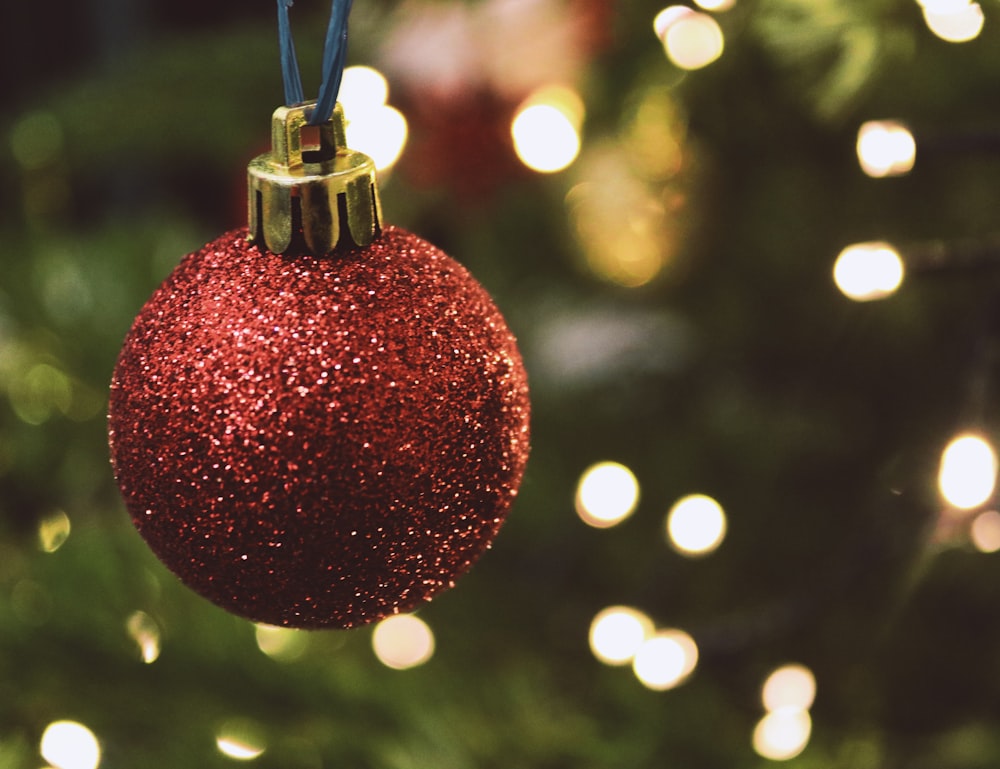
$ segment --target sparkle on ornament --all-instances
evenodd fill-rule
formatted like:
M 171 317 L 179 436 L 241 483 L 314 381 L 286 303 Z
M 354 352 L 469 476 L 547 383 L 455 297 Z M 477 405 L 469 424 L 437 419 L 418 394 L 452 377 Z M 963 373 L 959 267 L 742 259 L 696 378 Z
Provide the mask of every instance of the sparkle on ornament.
M 612 606 L 601 611 L 593 619 L 590 627 L 589 640 L 591 651 L 597 659 L 609 665 L 624 665 L 631 661 L 644 641 L 652 635 L 654 627 L 650 618 L 640 611 L 631 607 L 623 606 Z
M 724 49 L 724 38 L 722 30 L 717 21 L 707 14 L 692 11 L 688 13 L 678 12 L 666 15 L 672 9 L 668 8 L 658 16 L 654 23 L 654 29 L 663 31 L 660 35 L 667 55 L 672 63 L 683 70 L 695 70 L 705 67 L 720 58 Z
M 435 646 L 433 633 L 428 625 L 416 616 L 405 614 L 400 614 L 382 620 L 375 627 L 372 637 L 373 650 L 380 662 L 393 669 L 402 670 L 425 664 L 433 655 Z
M 984 14 L 979 3 L 966 0 L 920 0 L 925 22 L 932 33 L 944 41 L 956 43 L 966 42 L 976 39 L 980 34 L 984 25 Z
M 42 551 L 49 553 L 54 553 L 64 544 L 71 532 L 71 523 L 67 514 L 62 511 L 57 511 L 45 517 L 40 523 L 38 531 L 39 545 Z
M 994 553 L 1000 551 L 1000 512 L 993 510 L 988 510 L 977 515 L 972 522 L 970 528 L 970 538 L 973 545 L 977 550 L 983 553 Z
M 838 256 L 834 266 L 833 275 L 836 285 L 845 296 L 855 301 L 869 301 L 883 299 L 896 292 L 904 279 L 905 272 L 903 262 L 898 252 L 891 244 L 884 242 L 868 242 L 855 244 L 844 249 Z
M 816 692 L 815 677 L 810 669 L 800 664 L 790 664 L 778 668 L 769 675 L 762 686 L 762 702 L 767 711 L 776 711 L 785 708 L 803 710 L 807 710 L 812 706 Z
M 998 468 L 998 460 L 995 450 L 985 439 L 978 435 L 964 434 L 951 441 L 942 453 L 938 479 L 940 493 L 951 506 L 964 510 L 976 508 L 988 501 L 992 497 L 995 487 Z
M 717 549 L 725 536 L 727 525 L 725 513 L 720 504 L 711 497 L 700 494 L 687 496 L 677 501 L 667 515 L 666 524 L 668 539 L 671 545 L 682 554 L 694 556 L 705 555 Z
M 596 528 L 606 528 L 616 525 L 631 515 L 637 506 L 639 495 L 639 485 L 635 476 L 629 468 L 617 462 L 601 462 L 590 467 L 581 475 L 576 492 L 575 505 L 578 516 L 587 524 Z
M 753 748 L 761 757 L 771 760 L 788 760 L 797 756 L 805 749 L 811 734 L 812 722 L 808 711 L 794 708 L 786 708 L 767 713 L 758 723 L 753 734 Z
M 147 665 L 156 661 L 160 654 L 160 642 L 161 634 L 158 624 L 147 613 L 140 611 L 136 611 L 127 619 L 126 628 L 129 635 L 138 645 L 142 659 Z
M 50 723 L 43 733 L 40 745 L 41 756 L 55 769 L 97 769 L 101 760 L 100 744 L 92 731 L 82 724 L 72 721 L 64 720 Z
M 914 166 L 916 154 L 916 142 L 910 130 L 904 125 L 896 121 L 867 121 L 860 126 L 857 137 L 856 151 L 861 168 L 868 176 L 876 178 L 903 175 L 910 172 Z
M 633 658 L 633 672 L 642 684 L 651 689 L 660 691 L 673 688 L 684 682 L 695 669 L 698 659 L 698 648 L 693 638 L 685 632 L 675 629 L 661 630 L 642 643 Z
M 526 166 L 538 172 L 551 173 L 563 170 L 573 163 L 579 153 L 581 145 L 580 132 L 584 114 L 583 104 L 579 96 L 570 89 L 559 86 L 550 86 L 538 90 L 532 94 L 519 106 L 511 126 L 511 133 L 517 155 Z

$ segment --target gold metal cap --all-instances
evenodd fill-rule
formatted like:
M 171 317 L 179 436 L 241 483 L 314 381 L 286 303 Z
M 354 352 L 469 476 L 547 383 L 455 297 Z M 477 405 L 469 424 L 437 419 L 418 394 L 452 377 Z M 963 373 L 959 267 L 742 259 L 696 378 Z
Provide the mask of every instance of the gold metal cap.
M 301 105 L 276 109 L 272 118 L 272 148 L 270 153 L 256 157 L 248 166 L 249 239 L 277 254 L 295 250 L 322 255 L 340 248 L 365 247 L 381 233 L 381 209 L 373 159 L 347 148 L 344 115 L 338 103 L 330 120 L 318 126 L 319 146 L 305 146 L 302 134 L 316 102 Z

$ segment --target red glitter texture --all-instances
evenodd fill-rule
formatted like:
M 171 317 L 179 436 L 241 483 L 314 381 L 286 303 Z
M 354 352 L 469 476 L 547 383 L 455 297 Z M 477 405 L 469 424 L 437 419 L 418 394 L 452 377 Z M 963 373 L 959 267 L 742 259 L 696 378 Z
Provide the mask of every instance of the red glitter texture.
M 142 309 L 125 341 L 111 384 L 109 431 L 113 468 L 134 525 L 156 554 L 187 585 L 216 604 L 256 622 L 307 628 L 355 626 L 416 607 L 450 585 L 488 548 L 516 494 L 528 455 L 529 407 L 526 377 L 514 338 L 485 290 L 455 260 L 412 234 L 390 226 L 370 247 L 324 257 L 276 255 L 247 243 L 245 230 L 234 231 L 186 257 Z

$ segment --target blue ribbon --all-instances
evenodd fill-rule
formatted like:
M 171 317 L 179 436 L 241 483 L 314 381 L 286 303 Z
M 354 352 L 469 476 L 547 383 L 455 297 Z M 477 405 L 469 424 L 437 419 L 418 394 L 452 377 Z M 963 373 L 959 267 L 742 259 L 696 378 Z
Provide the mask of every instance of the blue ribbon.
M 309 125 L 319 125 L 330 119 L 333 113 L 343 75 L 346 59 L 348 31 L 348 18 L 352 5 L 352 0 L 333 0 L 330 20 L 327 31 L 323 57 L 323 78 L 316 106 L 309 118 Z M 295 0 L 277 0 L 281 62 L 286 106 L 294 106 L 305 101 L 289 19 L 289 11 Z

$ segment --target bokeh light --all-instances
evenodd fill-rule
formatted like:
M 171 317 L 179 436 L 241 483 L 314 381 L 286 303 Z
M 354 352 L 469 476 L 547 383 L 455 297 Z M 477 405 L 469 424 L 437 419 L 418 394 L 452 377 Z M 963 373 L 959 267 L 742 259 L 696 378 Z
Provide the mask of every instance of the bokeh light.
M 944 41 L 958 43 L 971 41 L 979 36 L 984 26 L 984 14 L 979 3 L 966 0 L 919 0 L 922 6 L 925 23 L 933 34 Z
M 860 126 L 857 137 L 856 151 L 860 166 L 866 175 L 877 178 L 903 175 L 911 171 L 915 163 L 916 151 L 916 142 L 910 130 L 904 124 L 894 121 L 867 121 Z
M 10 132 L 10 148 L 15 159 L 21 167 L 27 170 L 36 170 L 55 162 L 63 151 L 64 135 L 62 127 L 56 116 L 46 110 L 28 113 L 14 124 Z
M 257 759 L 266 752 L 266 743 L 263 737 L 262 729 L 254 722 L 244 719 L 233 719 L 228 721 L 219 728 L 216 734 L 216 746 L 221 753 L 229 758 L 240 761 L 251 761 Z
M 150 664 L 156 661 L 159 657 L 161 649 L 160 643 L 161 635 L 160 628 L 154 619 L 144 612 L 137 611 L 128 617 L 126 624 L 126 629 L 130 637 L 135 641 L 139 648 L 141 657 L 146 664 Z
M 833 275 L 836 285 L 845 296 L 855 301 L 871 301 L 885 298 L 893 294 L 902 283 L 905 273 L 903 262 L 899 252 L 887 242 L 868 242 L 855 244 L 845 248 L 838 256 L 834 266 Z
M 674 65 L 685 70 L 694 70 L 702 68 L 715 61 L 722 55 L 724 48 L 724 36 L 721 28 L 716 20 L 707 14 L 692 11 L 684 12 L 668 8 L 658 14 L 654 22 L 654 28 L 663 43 L 667 56 Z
M 972 522 L 970 528 L 970 538 L 973 545 L 977 550 L 983 553 L 992 553 L 1000 551 L 1000 512 L 993 510 L 988 510 L 977 515 Z
M 65 542 L 71 533 L 71 523 L 67 514 L 60 510 L 52 513 L 41 520 L 38 531 L 39 546 L 44 553 L 55 553 Z
M 989 500 L 994 492 L 998 467 L 996 453 L 990 443 L 978 435 L 964 434 L 951 441 L 942 453 L 938 479 L 939 489 L 942 496 L 951 506 L 964 510 L 976 508 Z
M 642 612 L 634 608 L 625 606 L 613 606 L 604 609 L 595 616 L 591 623 L 589 635 L 590 649 L 597 659 L 609 665 L 624 665 L 631 661 L 644 641 L 652 635 L 654 628 L 653 622 Z
M 692 637 L 681 630 L 671 629 L 660 631 L 642 643 L 633 659 L 633 671 L 641 683 L 648 688 L 659 691 L 671 689 L 684 682 L 696 668 L 698 657 L 698 648 Z
M 380 662 L 391 668 L 399 670 L 411 668 L 426 663 L 433 655 L 435 646 L 433 633 L 428 625 L 416 616 L 408 614 L 399 614 L 384 619 L 375 626 L 372 638 L 373 649 Z
M 639 485 L 635 476 L 629 468 L 619 463 L 607 461 L 593 465 L 584 472 L 579 480 L 575 501 L 576 512 L 585 523 L 596 528 L 608 528 L 621 522 L 633 513 L 639 500 Z
M 676 5 L 666 7 L 662 10 L 654 17 L 653 26 L 654 34 L 663 42 L 669 28 L 678 20 L 697 13 L 688 6 Z
M 91 730 L 76 721 L 62 720 L 49 724 L 43 733 L 40 745 L 41 756 L 55 769 L 97 769 L 101 760 L 101 751 L 99 742 Z
M 408 124 L 401 112 L 386 103 L 389 92 L 387 79 L 379 72 L 371 67 L 356 66 L 345 69 L 338 99 L 344 111 L 346 126 L 346 138 L 348 146 L 371 157 L 379 171 L 386 171 L 394 165 L 404 150 L 408 136 Z
M 258 623 L 255 627 L 255 639 L 259 649 L 266 655 L 281 662 L 290 662 L 300 658 L 306 651 L 309 641 L 309 635 L 301 630 Z
M 666 527 L 668 540 L 673 547 L 683 554 L 695 556 L 708 554 L 718 548 L 726 534 L 727 522 L 724 510 L 716 500 L 703 494 L 693 494 L 685 497 L 677 501 L 666 516 Z
M 769 675 L 762 686 L 762 702 L 767 711 L 775 711 L 785 708 L 803 710 L 807 710 L 812 706 L 816 692 L 816 682 L 812 671 L 800 664 L 789 664 L 778 668 Z
M 573 90 L 559 86 L 550 86 L 535 91 L 518 107 L 511 126 L 511 132 L 517 157 L 530 169 L 543 173 L 553 173 L 563 170 L 572 164 L 579 154 L 581 145 L 580 131 L 584 114 L 583 102 Z
M 808 711 L 795 708 L 784 708 L 767 713 L 758 723 L 753 734 L 753 748 L 761 757 L 771 760 L 789 760 L 799 755 L 805 748 L 810 738 L 812 726 L 811 718 Z
M 720 12 L 728 10 L 734 7 L 736 0 L 695 0 L 695 4 L 704 10 L 715 12 Z

